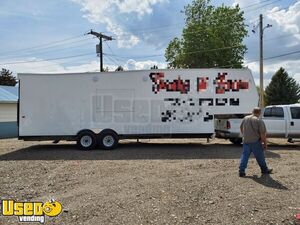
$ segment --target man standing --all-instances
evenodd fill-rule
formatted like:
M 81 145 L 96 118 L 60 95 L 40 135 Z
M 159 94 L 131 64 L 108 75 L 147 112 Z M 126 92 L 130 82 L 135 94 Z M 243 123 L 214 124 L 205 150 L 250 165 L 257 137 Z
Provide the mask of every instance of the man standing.
M 243 152 L 240 160 L 239 173 L 240 178 L 246 176 L 245 172 L 251 152 L 253 152 L 257 162 L 261 169 L 262 174 L 270 174 L 272 171 L 272 169 L 268 169 L 265 159 L 264 152 L 267 148 L 266 128 L 264 122 L 259 118 L 261 113 L 261 109 L 257 107 L 253 109 L 252 115 L 246 116 L 243 120 L 240 126 L 241 133 L 243 134 Z

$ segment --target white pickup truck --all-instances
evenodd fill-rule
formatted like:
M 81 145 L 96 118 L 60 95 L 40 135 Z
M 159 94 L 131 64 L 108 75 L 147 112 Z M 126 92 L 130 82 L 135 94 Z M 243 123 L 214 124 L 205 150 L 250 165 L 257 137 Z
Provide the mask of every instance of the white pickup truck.
M 267 136 L 277 138 L 287 138 L 289 142 L 292 142 L 293 138 L 300 138 L 300 104 L 293 104 L 291 105 L 279 105 L 267 106 L 263 111 L 261 116 L 266 125 L 267 131 Z M 240 132 L 240 126 L 242 119 L 244 115 L 238 115 L 234 118 L 215 119 L 215 133 L 217 138 L 229 139 L 232 143 L 237 144 L 242 144 L 242 136 Z

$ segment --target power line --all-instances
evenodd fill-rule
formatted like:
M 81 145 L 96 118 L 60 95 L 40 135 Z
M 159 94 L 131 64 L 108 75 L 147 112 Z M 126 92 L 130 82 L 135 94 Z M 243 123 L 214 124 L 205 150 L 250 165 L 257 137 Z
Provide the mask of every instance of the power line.
M 128 39 L 124 37 L 127 37 L 134 36 L 139 34 L 141 34 L 139 35 L 153 33 L 151 32 L 147 32 L 150 30 L 153 31 L 171 29 L 177 29 L 178 27 L 178 24 L 184 24 L 185 23 L 180 23 L 176 24 L 170 25 L 167 26 L 167 25 L 159 27 L 155 27 L 147 29 L 139 29 L 140 32 L 136 32 L 133 34 L 128 33 L 126 34 L 120 35 L 120 37 L 113 36 L 117 40 L 126 40 Z M 214 27 L 216 27 L 217 28 L 231 26 L 235 24 L 244 23 L 246 26 L 249 26 L 249 24 L 247 25 L 247 20 L 240 22 L 236 21 L 236 22 L 220 24 Z M 276 2 L 283 1 L 281 0 L 276 0 L 272 2 L 259 7 L 260 8 L 253 9 L 256 10 L 257 10 L 268 5 L 274 4 Z M 191 31 L 187 32 L 184 33 L 188 34 L 196 34 L 200 32 L 198 31 Z M 213 21 L 219 22 L 222 20 L 215 20 Z M 161 37 L 169 37 L 167 36 L 158 36 Z M 249 11 L 248 11 L 244 13 L 247 13 L 251 11 Z M 148 30 L 148 31 L 145 32 L 144 30 Z M 249 21 L 248 21 L 250 23 L 254 23 Z M 176 27 L 172 28 L 170 28 L 174 26 Z M 132 31 L 134 30 L 130 30 L 128 31 Z M 137 37 L 136 37 L 137 39 L 139 38 Z M 267 0 L 269 1 L 271 0 Z M 242 8 L 241 9 L 242 11 Z M 120 38 L 121 37 L 123 38 Z
M 267 57 L 263 58 L 263 60 L 270 60 L 283 57 L 296 54 L 300 53 L 300 50 L 298 50 L 296 51 L 290 52 L 278 55 Z M 239 64 L 229 64 L 231 65 L 220 66 L 221 68 L 226 67 L 231 67 L 237 65 L 241 65 Z M 253 60 L 247 61 L 246 65 L 247 64 L 255 62 L 257 62 L 260 60 L 254 59 Z
M 251 9 L 245 12 L 245 14 L 250 12 L 258 10 L 266 6 L 271 5 L 277 2 L 281 1 L 283 0 L 277 0 L 273 1 L 269 3 L 259 6 L 255 7 L 257 8 Z
M 264 42 L 272 41 L 274 40 L 281 39 L 292 36 L 299 35 L 300 35 L 300 33 L 292 33 L 294 34 L 290 34 L 277 36 L 270 38 L 265 39 Z M 167 35 L 161 35 L 158 37 L 162 38 L 165 37 L 163 38 L 168 38 L 168 37 L 172 38 L 175 36 L 171 34 Z M 191 32 L 186 32 L 186 34 L 197 34 L 201 32 L 198 31 L 189 31 Z M 129 39 L 123 38 L 116 38 L 116 40 L 127 40 Z
M 114 60 L 114 59 L 107 55 L 106 54 L 107 59 L 114 65 L 117 67 L 120 65 Z
M 136 34 L 132 35 L 134 34 L 126 34 L 119 37 L 113 36 L 115 40 L 127 40 L 129 39 L 125 37 L 129 37 L 133 36 L 133 38 L 133 39 L 140 40 L 140 38 L 136 36 L 134 36 Z M 229 27 L 235 24 L 241 23 L 243 22 L 234 22 L 230 24 L 222 24 L 215 27 L 221 28 L 219 27 Z M 198 34 L 202 32 L 203 31 L 196 30 L 198 31 L 185 31 L 184 34 Z M 168 34 L 170 35 L 161 35 L 157 36 L 160 38 L 165 37 L 169 37 L 171 38 L 175 36 L 172 34 Z M 152 33 L 150 34 L 155 34 L 156 36 L 156 33 Z M 244 24 L 247 26 L 250 26 L 246 24 Z M 145 33 L 141 33 L 139 34 L 143 34 Z
M 182 22 L 178 23 L 169 25 L 166 25 L 155 27 L 142 28 L 136 29 L 129 29 L 129 31 L 151 31 L 161 30 L 169 27 L 173 27 L 178 28 L 178 25 L 184 25 L 185 23 L 186 22 Z M 139 33 L 141 32 L 137 32 Z
M 117 63 L 111 55 L 110 58 L 117 64 L 115 65 L 122 64 L 121 60 L 120 60 L 116 58 L 117 62 L 118 61 Z M 114 51 L 113 51 L 107 42 L 105 42 L 106 45 L 112 54 L 113 55 L 115 55 Z
M 168 28 L 169 27 L 173 27 L 178 28 L 178 25 L 184 25 L 185 23 L 186 22 L 181 22 L 179 23 L 172 24 L 168 25 L 165 25 L 154 27 L 139 28 L 135 29 L 129 29 L 129 31 L 139 31 L 141 32 L 134 32 L 137 33 L 145 33 L 141 31 L 154 31 Z M 248 5 L 244 7 L 241 7 L 240 10 L 242 11 L 247 8 L 252 7 L 257 5 L 258 6 L 262 3 L 270 1 L 274 1 L 265 5 L 259 7 L 265 7 L 263 6 L 269 5 L 282 0 L 263 0 L 263 1 L 255 3 L 255 4 Z M 232 23 L 230 23 L 226 25 L 232 25 Z M 126 35 L 120 35 L 123 36 L 128 36 Z M 256 9 L 253 10 L 257 10 L 257 7 Z M 132 35 L 130 34 L 129 34 L 127 35 Z M 111 31 L 110 33 L 112 33 Z
M 108 55 L 106 55 L 107 58 L 117 66 L 120 64 L 115 60 L 115 59 Z
M 216 51 L 231 49 L 241 47 L 241 45 L 237 45 L 235 46 L 231 46 L 218 48 L 212 49 L 201 50 L 189 52 L 181 53 L 183 54 L 185 54 L 183 55 L 187 54 L 202 53 Z M 133 58 L 151 58 L 160 56 L 164 56 L 164 54 L 158 54 L 139 56 L 121 56 L 108 54 L 104 54 L 106 55 L 113 56 L 126 59 Z
M 73 60 L 69 61 L 71 60 L 64 61 L 64 63 L 71 63 L 78 62 L 79 58 L 81 59 L 79 60 L 85 59 L 83 58 L 91 57 L 91 55 L 85 55 L 87 56 L 78 57 L 78 58 L 77 60 Z M 31 65 L 30 68 L 33 69 L 45 68 L 45 65 L 41 65 L 43 66 L 39 65 L 37 66 Z M 60 64 L 56 63 L 54 64 L 49 64 L 48 63 L 47 68 L 49 67 L 60 66 Z
M 133 36 L 136 39 L 140 39 L 134 35 L 141 34 L 139 35 L 152 34 L 156 34 L 152 32 L 138 32 L 134 34 L 124 34 L 119 36 L 121 37 L 113 36 L 115 40 L 127 40 L 129 39 L 125 37 L 129 37 Z M 228 27 L 233 26 L 231 25 L 243 23 L 244 21 L 240 22 L 234 22 L 226 24 L 221 24 L 214 26 L 215 28 Z M 186 31 L 183 33 L 188 34 L 195 34 L 202 33 L 199 31 Z M 158 37 L 172 37 L 173 35 L 171 34 L 167 36 L 158 35 L 160 36 Z M 250 26 L 246 24 L 244 24 L 247 26 Z M 217 21 L 220 22 L 221 22 L 221 20 Z M 175 29 L 177 29 L 176 27 Z
M 55 47 L 51 45 L 53 45 L 57 46 L 58 45 L 66 44 L 66 43 L 62 43 L 65 42 L 82 37 L 82 35 L 78 35 L 73 37 L 72 37 L 47 43 L 39 45 L 34 46 L 27 48 L 16 50 L 4 52 L 2 52 L 2 54 L 6 54 L 15 52 L 24 51 L 29 51 L 27 50 L 36 51 L 40 51 L 37 49 L 46 49 Z M 175 26 L 175 28 L 177 28 L 179 24 L 185 24 L 183 23 L 176 23 L 178 24 L 166 25 L 158 27 L 147 28 L 141 29 L 135 29 L 141 31 L 137 33 L 143 34 L 147 33 L 145 31 L 147 30 L 154 30 L 152 31 L 169 28 Z M 270 0 L 264 0 L 264 1 L 246 6 L 241 8 L 241 10 L 258 5 L 265 2 L 272 1 Z M 280 0 L 276 0 L 262 6 L 260 7 L 263 7 L 267 5 L 274 4 L 275 2 L 282 1 Z M 222 26 L 232 26 L 232 23 L 228 24 L 219 25 Z M 68 43 L 67 44 L 76 43 L 82 41 L 86 41 L 84 40 L 80 40 L 74 42 Z M 125 34 L 127 35 L 122 35 L 122 37 L 131 36 L 133 35 L 131 34 Z M 189 33 L 197 33 L 200 31 L 195 31 L 193 32 L 186 32 Z M 7 57 L 7 56 L 8 55 L 0 57 L 0 58 Z M 118 38 L 118 40 L 124 40 L 125 38 L 124 39 Z M 144 32 L 142 32 L 143 30 L 144 30 Z M 130 30 L 133 31 L 135 30 Z
M 292 33 L 294 34 L 289 34 L 277 36 L 270 38 L 268 38 L 263 41 L 267 42 L 265 41 L 271 41 L 279 39 L 281 39 L 292 36 L 299 35 L 300 35 L 300 33 Z M 175 36 L 171 34 L 169 35 L 161 35 L 159 36 L 160 38 L 165 37 L 165 38 L 169 37 L 171 38 Z M 196 34 L 201 32 L 198 31 L 189 31 L 191 32 L 186 32 L 186 34 Z M 129 39 L 123 38 L 116 38 L 116 40 L 127 40 Z
M 165 25 L 156 27 L 147 28 L 129 29 L 130 32 L 135 31 L 140 31 L 138 32 L 134 32 L 134 34 L 129 34 L 119 35 L 123 37 L 128 36 L 132 36 L 136 34 L 141 34 L 150 33 L 147 31 L 153 31 L 169 29 L 173 26 L 176 30 L 178 27 L 178 25 L 184 25 L 185 23 L 186 22 L 182 22 L 180 23 L 173 24 L 169 25 Z M 253 4 L 240 8 L 241 12 L 242 11 L 247 8 L 252 7 L 257 5 L 257 7 L 246 12 L 245 13 L 257 10 L 263 7 L 273 4 L 283 0 L 273 0 L 270 2 L 261 6 L 260 5 L 265 2 L 271 1 L 272 0 L 265 0 L 259 3 Z M 219 27 L 228 26 L 232 26 L 232 24 L 236 23 L 240 23 L 238 22 L 234 22 L 232 23 L 224 24 Z M 214 20 L 218 22 L 220 21 L 218 20 Z M 116 39 L 118 39 L 117 37 Z
M 253 7 L 254 6 L 259 5 L 266 2 L 270 1 L 272 0 L 264 0 L 260 2 L 259 2 L 249 5 L 248 5 L 244 7 L 242 7 L 243 10 L 247 8 Z
M 99 39 L 99 43 L 96 47 L 97 54 L 100 56 L 100 72 L 103 72 L 104 71 L 103 66 L 103 49 L 102 42 L 103 44 L 103 39 L 107 41 L 109 41 L 113 40 L 113 38 L 109 36 L 105 35 L 101 33 L 96 32 L 92 30 L 91 31 L 86 34 L 88 34 L 92 35 L 98 38 Z
M 263 41 L 271 41 L 281 39 L 292 36 L 299 35 L 300 35 L 300 33 L 294 33 L 292 34 L 282 35 L 275 37 L 266 39 Z
M 28 63 L 34 63 L 46 61 L 52 61 L 64 59 L 80 57 L 89 55 L 93 55 L 95 53 L 85 53 L 87 54 L 82 54 L 69 56 L 63 57 L 52 58 L 37 60 L 19 61 L 13 62 L 1 63 L 0 65 L 21 64 Z M 278 55 L 267 57 L 263 59 L 265 60 L 270 60 L 287 56 L 300 53 L 300 49 L 296 51 L 290 52 Z M 160 56 L 163 54 L 159 54 L 155 55 L 141 56 L 137 56 L 134 58 L 138 58 L 155 57 Z M 231 67 L 240 64 L 229 64 L 231 65 L 220 66 L 221 68 L 226 67 Z M 251 60 L 246 63 L 248 64 L 253 62 L 257 62 L 260 60 Z M 207 51 L 218 50 L 218 49 L 209 49 L 211 50 L 207 50 Z M 120 58 L 124 58 L 126 57 L 118 56 L 114 56 Z M 195 53 L 196 51 L 194 52 L 188 52 L 187 54 Z M 110 54 L 106 54 L 104 55 L 111 56 Z M 227 47 L 225 48 L 229 48 L 231 47 Z M 129 58 L 133 58 L 135 57 L 131 57 Z M 220 49 L 222 48 L 218 48 Z M 127 57 L 126 59 L 128 59 Z
M 3 61 L 0 65 L 3 65 L 18 64 L 35 63 L 36 62 L 51 61 L 64 59 L 71 58 L 79 57 L 88 55 L 92 55 L 92 53 L 85 53 L 87 54 L 82 54 L 69 56 L 63 57 L 52 58 L 37 60 L 33 60 L 21 61 L 9 62 L 3 63 Z
M 62 43 L 59 45 L 64 44 L 61 42 L 65 42 L 70 40 L 77 39 L 83 36 L 84 35 L 78 35 L 76 36 L 75 36 L 63 39 L 34 46 L 17 50 L 2 52 L 2 54 L 7 54 L 15 52 L 31 50 L 44 48 L 47 46 L 55 45 L 58 43 Z M 161 26 L 157 27 L 148 28 L 140 29 L 142 28 L 130 30 L 131 31 L 135 31 L 137 30 L 141 32 L 137 32 L 142 34 L 146 32 L 142 32 L 143 30 L 146 31 L 152 30 L 153 31 L 173 27 L 177 28 L 179 24 L 184 24 L 184 21 L 183 23 L 179 23 L 168 25 Z M 272 0 L 263 0 L 263 1 L 252 4 L 241 8 L 241 10 L 252 7 L 257 5 L 258 6 L 262 4 L 262 3 L 269 2 L 269 3 L 266 4 L 259 7 L 262 7 L 273 4 L 276 2 L 280 1 L 282 0 L 277 0 L 270 2 Z M 231 23 L 229 24 L 224 24 L 221 26 L 228 26 L 233 24 Z M 125 34 L 127 35 L 122 35 L 123 37 L 126 36 L 133 35 L 131 34 Z M 75 42 L 70 42 L 73 43 L 77 43 Z M 47 48 L 51 48 L 53 47 L 49 47 Z M 253 9 L 256 10 L 258 9 Z
M 121 56 L 113 55 L 117 58 L 121 58 L 128 59 L 132 58 L 133 59 L 151 58 L 161 56 L 164 54 L 155 54 L 157 55 L 152 55 L 136 56 L 132 56 L 124 57 L 126 56 Z M 269 60 L 273 59 L 287 56 L 300 53 L 300 50 L 297 51 L 291 52 L 290 52 L 283 54 L 267 57 L 264 58 L 264 60 Z M 224 47 L 226 48 L 210 49 L 205 51 L 216 51 L 219 50 L 233 48 L 231 47 Z M 239 64 L 228 64 L 230 65 L 220 66 L 223 67 L 229 67 L 237 65 L 241 65 Z M 195 51 L 193 52 L 188 52 L 185 54 L 192 54 L 197 52 L 201 52 L 201 51 Z M 258 60 L 253 60 L 251 61 L 246 62 L 249 63 L 260 61 Z M 110 56 L 110 54 L 103 54 Z
M 138 56 L 132 56 L 128 57 L 124 56 L 113 55 L 104 53 L 104 55 L 109 56 L 114 56 L 115 58 L 128 59 L 137 59 L 152 58 L 162 56 L 164 55 L 162 54 L 158 54 L 150 55 L 140 56 L 142 55 Z
M 29 50 L 34 51 L 41 51 L 41 49 L 51 49 L 55 48 L 54 46 L 65 44 L 69 44 L 76 43 L 81 41 L 85 41 L 86 40 L 81 40 L 68 43 L 65 43 L 65 42 L 82 37 L 82 35 L 77 35 L 79 36 L 76 36 L 60 40 L 43 44 L 31 47 L 18 50 L 10 51 L 2 53 L 2 54 L 15 52 L 20 51 L 25 51 Z M 242 10 L 246 8 L 261 4 L 263 2 L 267 2 L 272 0 L 264 0 L 264 1 L 241 8 L 241 10 Z M 158 27 L 156 29 L 161 29 L 166 28 L 172 26 L 176 26 L 180 23 L 176 23 L 178 24 L 169 25 Z M 274 4 L 275 2 L 282 1 L 280 0 L 276 0 L 262 6 L 260 7 L 263 7 L 267 5 Z M 163 54 L 159 55 L 145 56 L 147 57 L 151 57 L 162 56 Z M 221 26 L 224 26 L 233 25 L 231 24 L 233 23 L 229 24 L 225 24 Z M 147 30 L 155 30 L 155 28 L 154 29 L 152 28 L 147 28 Z M 195 31 L 193 32 L 189 32 L 192 33 L 198 33 Z M 273 41 L 276 38 L 272 38 Z M 187 54 L 192 54 L 193 52 L 189 53 Z M 26 63 L 28 61 L 26 61 L 22 63 Z M 202 52 L 200 51 L 194 51 L 197 52 Z M 232 48 L 230 47 L 225 47 L 228 48 Z M 144 29 L 140 29 L 138 30 L 142 30 Z M 60 58 L 64 58 L 66 57 L 62 57 Z M 113 53 L 111 56 L 111 58 L 113 54 L 114 55 Z
M 279 55 L 275 56 L 271 56 L 271 57 L 264 58 L 264 60 L 269 60 L 273 59 L 287 56 L 300 53 L 300 50 L 292 52 L 291 52 Z
M 73 46 L 66 49 L 65 47 L 57 49 L 53 49 L 46 51 L 41 52 L 37 54 L 42 54 L 57 51 L 67 50 L 71 48 L 75 48 L 90 45 L 88 44 L 83 44 L 81 45 Z M 264 40 L 266 41 L 270 41 L 278 39 L 287 38 L 285 37 L 293 36 L 299 34 L 299 33 L 295 34 L 291 34 L 283 35 L 267 39 Z M 28 56 L 28 54 L 31 55 L 35 53 L 28 53 L 26 54 L 19 55 L 16 57 L 12 57 L 15 58 L 19 58 L 24 56 Z M 67 43 L 68 45 L 71 44 L 88 40 L 92 40 L 94 38 L 89 39 L 81 40 L 69 43 Z M 112 55 L 116 56 L 116 54 L 115 54 L 107 43 L 108 42 L 105 42 L 107 46 L 110 50 L 112 54 Z M 57 48 L 55 47 L 49 47 L 52 48 Z M 38 51 L 42 51 L 40 50 L 35 50 Z
M 185 25 L 184 24 L 186 23 L 184 22 L 180 23 L 178 23 L 174 24 L 161 26 L 149 28 L 141 29 L 130 30 L 132 29 L 128 30 L 130 31 L 134 31 L 136 30 L 140 32 L 136 32 L 133 34 L 128 33 L 126 34 L 120 35 L 118 36 L 124 37 L 129 36 L 133 36 L 137 34 L 148 34 L 153 32 L 149 32 L 149 30 L 152 31 L 162 30 L 171 29 L 177 29 L 179 24 Z M 221 24 L 215 27 L 221 27 L 232 26 L 233 24 L 242 23 L 237 21 L 236 22 L 226 23 Z M 214 20 L 210 20 L 208 24 L 211 24 L 211 21 L 220 22 L 222 22 L 222 20 L 216 19 Z M 243 23 L 248 22 L 246 21 L 242 21 Z M 115 35 L 114 38 L 116 38 L 118 39 Z M 278 0 L 276 1 L 280 1 L 282 0 Z M 196 33 L 198 32 L 200 31 L 196 31 Z M 192 31 L 191 33 L 193 33 Z M 171 28 L 172 27 L 174 28 Z
M 24 57 L 32 56 L 34 53 L 35 57 L 37 55 L 42 55 L 46 53 L 56 52 L 70 50 L 70 49 L 74 49 L 76 48 L 86 46 L 91 44 L 88 43 L 83 44 L 69 47 L 66 48 L 66 46 L 58 48 L 55 47 L 51 48 L 47 51 L 35 50 L 34 52 L 30 52 L 18 55 L 16 54 L 11 55 L 13 56 L 0 56 L 0 60 L 1 58 L 10 59 L 16 59 Z M 74 44 L 72 43 L 68 43 L 65 45 Z M 73 42 L 76 43 L 78 42 Z M 81 41 L 83 41 L 82 39 Z M 36 51 L 38 52 L 35 52 Z
M 69 40 L 77 39 L 81 37 L 83 37 L 83 35 L 78 35 L 76 36 L 75 36 L 59 40 L 55 41 L 42 44 L 26 48 L 15 50 L 3 52 L 0 53 L 3 54 L 7 54 L 15 52 L 24 51 L 30 50 L 33 49 L 38 49 L 45 46 L 53 45 L 57 43 L 65 42 Z

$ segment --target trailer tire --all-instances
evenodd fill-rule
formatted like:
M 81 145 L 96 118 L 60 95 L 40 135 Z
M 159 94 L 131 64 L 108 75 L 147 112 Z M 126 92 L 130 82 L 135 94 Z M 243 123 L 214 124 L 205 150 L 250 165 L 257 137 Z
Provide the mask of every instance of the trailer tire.
M 119 138 L 117 134 L 117 133 L 112 130 L 103 130 L 99 135 L 99 145 L 101 149 L 107 150 L 111 150 L 116 148 L 118 144 Z
M 97 144 L 97 139 L 96 134 L 89 130 L 85 130 L 78 133 L 77 138 L 77 144 L 80 149 L 85 150 L 90 150 L 95 149 L 95 148 Z
M 230 140 L 229 138 L 230 142 L 234 144 L 235 145 L 241 145 L 242 143 L 242 138 L 230 138 Z

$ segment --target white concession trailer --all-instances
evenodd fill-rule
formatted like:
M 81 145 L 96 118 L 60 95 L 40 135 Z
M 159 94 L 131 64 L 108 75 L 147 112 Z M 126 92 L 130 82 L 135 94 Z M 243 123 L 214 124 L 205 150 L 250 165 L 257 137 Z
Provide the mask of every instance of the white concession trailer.
M 243 114 L 250 113 L 258 103 L 258 96 L 255 84 L 250 70 L 246 69 L 175 69 L 171 70 L 155 70 L 91 73 L 47 74 L 19 74 L 20 84 L 18 117 L 19 131 L 19 139 L 28 140 L 67 140 L 76 141 L 82 149 L 93 149 L 99 144 L 101 148 L 108 149 L 116 147 L 119 139 L 128 138 L 174 138 L 211 137 L 214 132 L 214 117 L 218 115 Z

